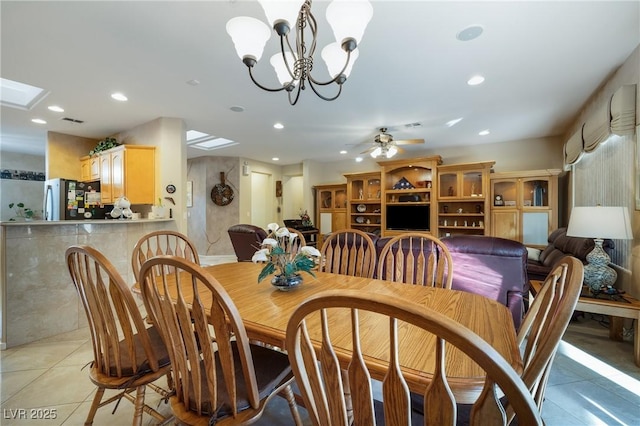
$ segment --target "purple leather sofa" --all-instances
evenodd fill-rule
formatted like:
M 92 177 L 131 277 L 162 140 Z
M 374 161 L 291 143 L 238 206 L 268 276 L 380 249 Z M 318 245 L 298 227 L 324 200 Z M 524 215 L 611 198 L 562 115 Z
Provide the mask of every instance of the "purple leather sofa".
M 527 263 L 527 251 L 525 246 L 518 242 L 501 238 L 486 236 L 477 236 L 457 235 L 442 239 L 451 253 L 453 264 L 453 272 L 452 289 L 466 291 L 484 296 L 502 303 L 510 309 L 516 329 L 520 326 L 525 310 L 525 298 L 529 290 L 529 284 L 526 267 Z M 389 239 L 385 237 L 375 240 L 378 254 Z
M 248 224 L 238 224 L 232 226 L 227 230 L 230 238 L 237 258 L 239 262 L 244 261 L 251 261 L 253 255 L 260 247 L 262 242 L 267 236 L 267 232 L 260 227 Z
M 452 288 L 482 295 L 502 303 L 510 309 L 516 329 L 520 326 L 524 312 L 529 289 L 529 282 L 527 274 L 527 251 L 524 245 L 516 241 L 496 237 L 464 235 L 456 235 L 441 239 L 450 251 L 453 262 L 453 273 Z

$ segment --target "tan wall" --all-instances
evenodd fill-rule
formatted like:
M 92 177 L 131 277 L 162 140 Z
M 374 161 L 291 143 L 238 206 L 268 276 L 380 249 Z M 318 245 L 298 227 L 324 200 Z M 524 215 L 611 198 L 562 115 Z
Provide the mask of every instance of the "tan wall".
M 78 180 L 81 179 L 80 158 L 88 155 L 98 142 L 98 140 L 76 136 L 53 132 L 48 132 L 48 137 L 46 149 L 46 179 L 63 178 Z

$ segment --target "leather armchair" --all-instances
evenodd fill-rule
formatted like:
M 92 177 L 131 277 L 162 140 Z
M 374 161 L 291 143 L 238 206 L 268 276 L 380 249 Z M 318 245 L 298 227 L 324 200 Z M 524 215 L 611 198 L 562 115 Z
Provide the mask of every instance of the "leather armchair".
M 453 263 L 453 276 L 452 289 L 466 291 L 479 294 L 502 303 L 511 310 L 515 327 L 519 328 L 525 309 L 525 300 L 529 290 L 529 283 L 527 273 L 527 251 L 524 245 L 516 241 L 490 236 L 457 235 L 441 239 L 451 253 Z
M 267 236 L 267 232 L 260 227 L 249 224 L 238 224 L 230 227 L 228 231 L 236 256 L 239 262 L 246 261 L 251 261 L 252 256 L 260 247 L 263 241 Z

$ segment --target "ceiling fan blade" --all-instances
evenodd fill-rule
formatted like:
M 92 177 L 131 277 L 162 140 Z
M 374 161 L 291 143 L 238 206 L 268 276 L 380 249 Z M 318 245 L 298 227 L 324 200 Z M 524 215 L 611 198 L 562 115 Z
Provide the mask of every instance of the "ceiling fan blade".
M 375 150 L 378 146 L 376 145 L 377 146 L 372 146 L 366 150 L 360 153 L 361 154 L 368 154 Z
M 424 139 L 406 139 L 404 140 L 394 140 L 393 142 L 398 145 L 420 144 L 422 144 L 425 142 Z

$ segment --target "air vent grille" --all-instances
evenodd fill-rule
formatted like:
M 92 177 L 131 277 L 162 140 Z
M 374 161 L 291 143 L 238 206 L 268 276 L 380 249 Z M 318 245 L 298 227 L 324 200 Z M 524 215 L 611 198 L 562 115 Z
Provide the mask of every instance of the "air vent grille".
M 65 118 L 60 118 L 62 119 L 60 120 L 67 121 L 80 124 L 84 123 L 84 121 L 68 117 L 63 117 Z

